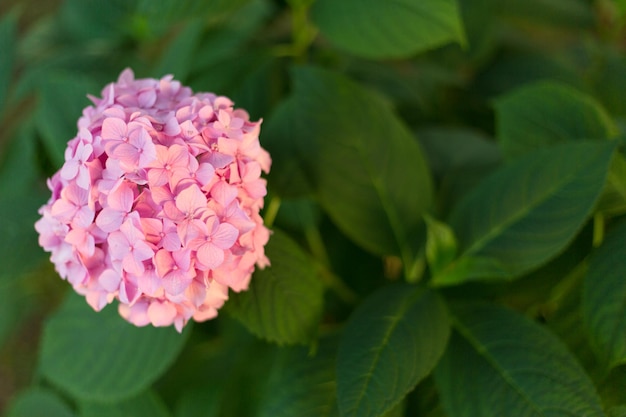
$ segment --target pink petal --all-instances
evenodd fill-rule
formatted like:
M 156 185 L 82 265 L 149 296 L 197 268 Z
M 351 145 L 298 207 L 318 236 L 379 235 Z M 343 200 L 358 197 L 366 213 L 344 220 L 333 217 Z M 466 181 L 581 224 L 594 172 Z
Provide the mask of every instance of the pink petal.
M 92 209 L 87 206 L 82 206 L 76 213 L 72 221 L 72 225 L 79 227 L 85 228 L 89 226 L 93 221 L 95 213 Z
M 177 314 L 177 311 L 173 304 L 168 301 L 163 301 L 163 302 L 154 300 L 150 305 L 147 310 L 147 314 L 152 324 L 157 327 L 162 326 L 168 326 L 172 324 Z
M 89 170 L 86 166 L 80 166 L 78 169 L 78 174 L 76 178 L 76 182 L 78 186 L 84 189 L 89 189 L 89 188 L 91 181 Z
M 102 127 L 102 131 L 101 135 L 104 140 L 122 140 L 126 137 L 127 133 L 127 127 L 126 123 L 122 120 L 118 118 L 112 117 L 107 117 L 103 122 Z
M 229 185 L 224 181 L 220 181 L 215 184 L 211 190 L 211 196 L 219 203 L 224 207 L 228 206 L 236 197 L 238 193 L 237 188 Z
M 121 280 L 121 275 L 115 271 L 111 269 L 107 269 L 102 272 L 98 278 L 98 281 L 101 287 L 110 292 L 114 292 L 118 290 Z
M 66 180 L 70 180 L 75 178 L 78 172 L 79 166 L 79 162 L 73 159 L 70 159 L 65 162 L 61 170 L 61 177 Z
M 172 270 L 175 265 L 175 262 L 171 255 L 169 251 L 162 249 L 155 254 L 154 258 L 154 262 L 158 276 L 163 277 Z
M 129 273 L 137 276 L 143 274 L 145 270 L 144 266 L 142 261 L 136 258 L 133 253 L 129 253 L 122 259 L 122 265 L 123 269 Z
M 201 208 L 206 208 L 207 204 L 207 199 L 205 195 L 200 189 L 197 185 L 192 185 L 182 191 L 177 195 L 175 199 L 176 203 L 176 207 L 182 212 L 186 214 L 193 213 L 196 209 Z
M 132 189 L 130 185 L 126 182 L 122 182 L 118 187 L 110 192 L 107 198 L 107 201 L 110 207 L 116 210 L 126 212 L 130 212 L 134 201 L 134 194 Z
M 180 294 L 185 291 L 191 282 L 193 278 L 187 273 L 179 269 L 171 272 L 166 275 L 162 280 L 162 285 L 165 291 L 169 294 L 175 296 Z
M 96 225 L 101 229 L 106 232 L 112 232 L 119 229 L 124 220 L 124 213 L 108 207 L 106 207 L 101 211 L 96 219 Z
M 154 252 L 150 246 L 144 241 L 138 241 L 134 243 L 134 248 L 133 252 L 134 256 L 138 261 L 142 261 L 150 259 L 154 256 Z
M 124 259 L 126 255 L 130 252 L 130 246 L 126 237 L 121 231 L 117 231 L 112 233 L 108 236 L 107 241 L 109 245 L 109 252 L 113 260 L 119 260 Z
M 213 244 L 219 248 L 224 250 L 228 249 L 233 246 L 238 237 L 239 233 L 237 229 L 232 225 L 228 223 L 221 223 L 218 228 L 216 232 L 211 236 L 211 240 Z
M 209 269 L 213 269 L 219 266 L 223 262 L 224 258 L 224 251 L 215 245 L 210 242 L 207 242 L 199 248 L 197 252 L 198 261 L 199 260 L 203 266 Z

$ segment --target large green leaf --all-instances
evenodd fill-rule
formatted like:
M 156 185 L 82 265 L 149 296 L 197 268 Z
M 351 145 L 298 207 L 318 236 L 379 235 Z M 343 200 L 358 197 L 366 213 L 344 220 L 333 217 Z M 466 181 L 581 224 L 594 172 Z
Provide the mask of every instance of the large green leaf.
M 532 152 L 493 173 L 460 202 L 451 216 L 451 223 L 459 241 L 462 255 L 433 279 L 434 285 L 450 285 L 470 280 L 493 279 L 513 279 L 543 264 L 563 250 L 585 223 L 603 187 L 614 151 L 614 145 L 610 143 L 583 142 L 560 145 Z
M 411 261 L 418 229 L 422 226 L 421 215 L 430 206 L 432 189 L 430 174 L 417 141 L 381 98 L 338 74 L 315 68 L 299 68 L 293 72 L 295 87 L 293 110 L 297 129 L 293 139 L 297 141 L 301 158 L 313 178 L 321 205 L 341 230 L 362 247 L 376 254 L 401 254 L 405 261 Z
M 4 16 L 0 21 L 0 49 L 2 52 L 2 58 L 0 61 L 0 113 L 8 102 L 8 94 L 12 76 L 15 57 L 17 21 L 15 14 L 9 13 Z
M 606 139 L 616 135 L 617 131 L 613 122 L 602 106 L 590 96 L 564 84 L 552 82 L 540 82 L 524 86 L 496 100 L 497 134 L 504 152 L 507 156 L 516 156 L 532 150 L 561 142 L 594 139 Z
M 87 98 L 87 94 L 96 94 L 101 90 L 93 81 L 86 77 L 61 73 L 49 75 L 46 79 L 41 81 L 40 94 L 36 115 L 37 127 L 41 135 L 47 152 L 55 167 L 60 167 L 64 161 L 64 152 L 68 141 L 75 137 L 78 131 L 77 122 L 82 113 L 83 108 L 91 104 Z
M 449 417 L 481 417 L 504 416 L 511 417 L 574 416 L 599 417 L 604 416 L 599 398 L 589 378 L 575 359 L 556 337 L 544 328 L 510 311 L 500 307 L 484 305 L 464 308 L 455 311 L 454 331 L 444 355 L 435 371 L 436 380 L 444 409 Z
M 171 414 L 160 397 L 151 391 L 145 391 L 131 398 L 126 399 L 122 401 L 113 403 L 84 402 L 80 404 L 81 417 L 109 417 L 113 416 L 118 417 L 169 417 Z
M 376 0 L 318 0 L 312 7 L 312 19 L 326 37 L 339 47 L 357 55 L 368 58 L 402 58 L 455 41 L 461 43 L 465 42 L 458 6 L 456 0 L 391 0 L 384 2 Z
M 177 356 L 185 342 L 189 329 L 179 335 L 174 328 L 136 327 L 122 319 L 112 305 L 97 313 L 88 306 L 83 297 L 71 293 L 58 311 L 45 323 L 40 356 L 40 369 L 44 376 L 57 386 L 72 394 L 76 398 L 88 401 L 117 401 L 137 394 L 145 389 L 167 370 Z
M 623 222 L 609 234 L 604 242 L 592 256 L 585 280 L 583 296 L 583 312 L 584 322 L 591 337 L 591 342 L 603 364 L 612 367 L 626 363 L 626 222 Z
M 53 392 L 47 389 L 32 387 L 18 394 L 9 405 L 6 413 L 6 417 L 32 417 L 36 416 L 57 417 L 74 417 L 76 416 L 67 404 Z
M 320 340 L 315 352 L 311 353 L 309 348 L 301 347 L 284 349 L 280 351 L 264 392 L 264 396 L 261 402 L 260 417 L 334 417 L 338 415 L 336 398 L 335 363 L 337 344 L 337 339 L 333 337 Z
M 275 229 L 266 248 L 266 254 L 272 265 L 255 272 L 247 291 L 233 294 L 225 307 L 252 332 L 262 338 L 282 344 L 307 343 L 316 332 L 323 306 L 323 286 L 316 273 L 316 268 L 312 261 L 292 239 Z
M 342 416 L 380 416 L 398 404 L 415 385 L 432 371 L 444 351 L 450 332 L 446 308 L 434 292 L 405 284 L 387 287 L 373 294 L 354 313 L 346 327 L 340 345 L 337 360 L 337 391 L 339 408 Z

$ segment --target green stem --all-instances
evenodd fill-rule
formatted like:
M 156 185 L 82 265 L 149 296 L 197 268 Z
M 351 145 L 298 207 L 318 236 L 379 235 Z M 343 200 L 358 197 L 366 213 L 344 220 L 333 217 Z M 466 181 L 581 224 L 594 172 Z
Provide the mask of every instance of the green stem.
M 314 40 L 317 34 L 317 29 L 312 26 L 308 20 L 308 12 L 310 7 L 313 2 L 306 0 L 288 0 L 288 4 L 290 5 L 292 11 L 291 15 L 292 19 L 292 37 L 291 54 L 299 64 L 306 62 L 306 52 L 307 50 Z
M 355 304 L 358 298 L 356 293 L 344 283 L 342 279 L 330 270 L 330 259 L 328 255 L 324 244 L 318 229 L 313 226 L 308 226 L 305 231 L 305 237 L 310 249 L 314 256 L 318 261 L 317 265 L 319 269 L 320 277 L 325 285 L 335 291 L 338 296 L 345 302 L 349 304 Z
M 604 216 L 599 212 L 594 215 L 593 222 L 594 222 L 593 227 L 593 247 L 599 247 L 604 239 Z
M 279 197 L 275 196 L 270 199 L 270 200 L 264 214 L 264 222 L 266 227 L 271 228 L 275 220 L 281 204 L 281 201 Z

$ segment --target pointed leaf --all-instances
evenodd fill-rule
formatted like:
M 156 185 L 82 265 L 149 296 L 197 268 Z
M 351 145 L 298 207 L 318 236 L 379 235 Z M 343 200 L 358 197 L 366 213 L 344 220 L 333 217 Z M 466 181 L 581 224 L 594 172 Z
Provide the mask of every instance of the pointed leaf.
M 611 118 L 600 104 L 593 98 L 567 85 L 553 82 L 538 82 L 517 89 L 496 100 L 497 134 L 504 152 L 509 157 L 517 156 L 532 150 L 563 142 L 596 139 L 605 139 L 615 136 L 617 131 Z
M 307 343 L 315 333 L 320 318 L 323 302 L 323 287 L 316 274 L 316 269 L 312 261 L 290 237 L 275 229 L 266 248 L 266 254 L 272 264 L 262 270 L 257 270 L 252 278 L 249 289 L 243 292 L 233 294 L 225 307 L 252 332 L 262 338 L 281 344 Z
M 35 416 L 58 417 L 74 417 L 76 416 L 67 404 L 53 392 L 47 389 L 37 388 L 31 388 L 18 394 L 16 398 L 9 405 L 6 417 L 31 417 Z
M 455 312 L 454 331 L 447 349 L 435 372 L 436 381 L 443 406 L 449 417 L 503 416 L 512 417 L 575 416 L 598 417 L 604 416 L 599 398 L 591 381 L 577 361 L 557 338 L 544 328 L 513 312 L 499 307 L 486 305 L 463 308 Z
M 281 350 L 273 367 L 273 372 L 269 378 L 264 397 L 261 402 L 260 417 L 333 417 L 338 416 L 336 397 L 335 364 L 337 345 L 337 338 L 322 339 L 315 352 L 311 353 L 308 347 L 289 348 Z
M 337 360 L 337 388 L 339 408 L 343 417 L 354 416 L 365 417 L 382 415 L 398 404 L 415 385 L 432 371 L 443 352 L 449 335 L 449 324 L 445 307 L 435 292 L 404 284 L 387 287 L 371 295 L 353 314 L 344 332 L 340 345 Z
M 142 391 L 157 379 L 171 365 L 183 346 L 189 331 L 179 334 L 172 328 L 136 327 L 122 319 L 118 314 L 114 306 L 109 306 L 100 312 L 95 312 L 88 306 L 83 298 L 72 293 L 67 298 L 63 305 L 45 324 L 40 355 L 40 371 L 53 383 L 79 399 L 91 401 L 115 401 L 130 397 Z
M 326 37 L 337 46 L 356 55 L 368 58 L 402 58 L 452 42 L 464 43 L 465 39 L 458 6 L 456 0 L 396 0 L 384 2 L 376 0 L 318 0 L 312 7 L 312 19 Z
M 626 222 L 623 222 L 608 235 L 603 243 L 592 256 L 585 280 L 583 296 L 583 312 L 584 322 L 591 338 L 591 342 L 603 364 L 610 367 L 626 363 Z
M 162 399 L 152 391 L 145 391 L 131 398 L 119 402 L 111 403 L 85 402 L 80 404 L 81 417 L 105 417 L 109 416 L 122 417 L 169 417 L 171 415 Z
M 422 224 L 421 216 L 430 205 L 432 189 L 430 174 L 417 141 L 381 98 L 340 75 L 314 68 L 299 68 L 293 72 L 295 83 L 294 107 L 297 131 L 295 137 L 302 160 L 316 183 L 317 195 L 322 206 L 342 231 L 359 245 L 375 254 L 400 254 L 406 262 L 415 251 L 414 241 Z
M 450 222 L 458 238 L 462 255 L 432 280 L 434 285 L 448 285 L 476 279 L 513 279 L 543 264 L 563 250 L 585 223 L 603 187 L 614 151 L 614 144 L 584 142 L 559 145 L 533 152 L 498 170 L 485 180 L 460 202 L 453 213 Z

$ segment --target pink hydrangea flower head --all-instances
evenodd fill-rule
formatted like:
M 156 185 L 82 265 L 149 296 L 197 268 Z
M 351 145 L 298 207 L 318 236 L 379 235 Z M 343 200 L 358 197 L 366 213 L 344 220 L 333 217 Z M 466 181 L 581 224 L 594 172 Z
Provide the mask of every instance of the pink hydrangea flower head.
M 228 292 L 246 290 L 255 267 L 264 267 L 270 263 L 263 252 L 270 235 L 259 214 L 266 191 L 266 182 L 260 175 L 269 171 L 271 159 L 259 142 L 260 122 L 250 121 L 246 111 L 234 108 L 232 100 L 209 93 L 196 94 L 169 75 L 159 79 L 136 79 L 131 69 L 125 69 L 116 81 L 103 88 L 102 98 L 90 97 L 93 103 L 84 110 L 78 122 L 78 134 L 67 143 L 64 166 L 47 182 L 53 196 L 40 210 L 41 217 L 35 224 L 41 246 L 49 253 L 57 271 L 97 311 L 117 299 L 120 315 L 135 325 L 175 326 L 179 332 L 189 320 L 202 321 L 214 318 L 228 297 Z

